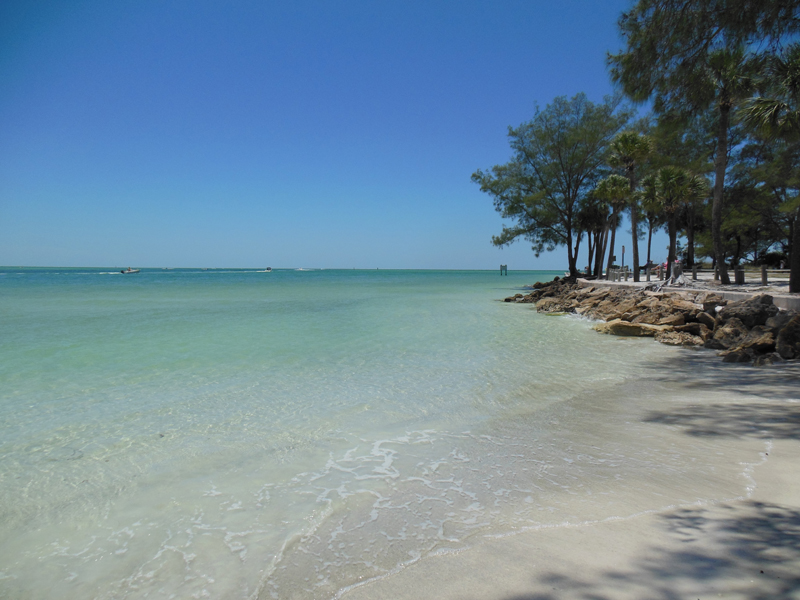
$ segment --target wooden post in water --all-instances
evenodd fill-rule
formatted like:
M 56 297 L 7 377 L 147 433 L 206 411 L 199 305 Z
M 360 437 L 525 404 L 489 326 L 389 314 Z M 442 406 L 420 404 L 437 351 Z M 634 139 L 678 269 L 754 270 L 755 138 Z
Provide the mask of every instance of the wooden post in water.
M 500 274 L 501 276 L 506 275 L 507 277 L 507 265 L 502 265 L 501 263 L 500 268 Z
M 693 265 L 692 268 L 692 280 L 698 280 L 697 271 L 698 270 L 696 265 Z
M 649 282 L 651 281 L 651 269 L 649 265 L 646 268 L 646 281 Z
M 768 285 L 768 280 L 767 267 L 764 263 L 761 266 L 761 277 L 762 285 Z

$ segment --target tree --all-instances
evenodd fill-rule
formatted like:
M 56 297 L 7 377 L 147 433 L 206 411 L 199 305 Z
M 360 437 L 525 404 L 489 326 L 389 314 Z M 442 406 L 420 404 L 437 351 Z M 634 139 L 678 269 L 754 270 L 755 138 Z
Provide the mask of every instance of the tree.
M 713 103 L 718 107 L 719 116 L 712 215 L 712 231 L 715 253 L 722 283 L 730 283 L 722 254 L 721 223 L 725 169 L 727 165 L 727 130 L 731 109 L 747 93 L 757 61 L 741 49 L 755 46 L 775 48 L 782 38 L 800 31 L 800 21 L 797 17 L 799 0 L 640 0 L 631 10 L 623 13 L 618 23 L 626 44 L 625 51 L 608 57 L 612 79 L 621 85 L 627 95 L 638 101 L 653 99 L 656 112 L 671 110 L 690 112 L 702 110 Z
M 609 215 L 610 233 L 610 240 L 609 253 L 607 267 L 607 272 L 611 267 L 616 258 L 615 253 L 615 236 L 618 225 L 618 217 L 621 212 L 627 203 L 630 196 L 630 192 L 628 180 L 620 175 L 612 174 L 600 181 L 595 190 L 595 195 L 609 204 L 611 208 L 611 214 Z
M 609 143 L 631 118 L 632 110 L 621 106 L 620 97 L 608 97 L 600 104 L 591 103 L 583 93 L 571 98 L 558 97 L 542 111 L 537 109 L 532 120 L 516 128 L 508 128 L 513 155 L 509 163 L 492 167 L 488 172 L 477 170 L 471 179 L 493 198 L 495 209 L 505 218 L 515 220 L 512 226 L 504 226 L 500 235 L 492 238 L 494 245 L 503 247 L 520 238 L 528 240 L 537 256 L 543 251 L 562 245 L 567 245 L 570 275 L 577 275 L 576 263 L 581 234 L 577 218 L 580 204 L 602 175 Z
M 744 108 L 744 120 L 762 134 L 770 138 L 777 138 L 789 142 L 800 142 L 800 44 L 791 44 L 782 56 L 775 56 L 768 62 L 768 72 L 771 84 L 766 96 L 754 98 Z M 782 208 L 786 213 L 794 213 L 792 231 L 790 235 L 790 281 L 789 288 L 791 293 L 800 293 L 800 215 L 800 198 L 796 194 L 785 202 Z
M 581 204 L 578 216 L 579 228 L 587 233 L 588 253 L 588 260 L 589 274 L 598 277 L 602 275 L 602 261 L 605 249 L 604 244 L 605 234 L 607 233 L 609 208 L 606 202 L 601 199 L 594 193 L 590 192 Z
M 658 197 L 656 186 L 656 178 L 654 173 L 645 177 L 641 183 L 641 188 L 637 193 L 641 205 L 644 210 L 648 225 L 647 258 L 647 265 L 651 265 L 651 251 L 652 233 L 664 226 L 664 215 Z
M 677 256 L 677 219 L 679 210 L 687 204 L 695 202 L 707 193 L 707 184 L 704 178 L 692 175 L 682 168 L 669 166 L 660 169 L 653 182 L 647 182 L 645 188 L 655 188 L 656 196 L 662 206 L 667 217 L 669 240 L 668 263 L 669 274 L 672 275 L 672 268 Z
M 635 283 L 639 281 L 639 258 L 638 245 L 639 231 L 637 197 L 635 193 L 637 188 L 637 169 L 652 151 L 652 142 L 649 137 L 630 131 L 621 133 L 612 141 L 609 162 L 611 166 L 623 169 L 629 183 L 629 192 L 632 238 L 633 275 Z

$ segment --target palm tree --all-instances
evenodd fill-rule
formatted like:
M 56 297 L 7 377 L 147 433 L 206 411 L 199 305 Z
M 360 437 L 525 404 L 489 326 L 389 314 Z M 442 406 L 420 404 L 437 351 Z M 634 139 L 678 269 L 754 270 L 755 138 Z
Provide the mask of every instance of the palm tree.
M 639 201 L 645 211 L 648 224 L 647 259 L 646 265 L 650 265 L 651 261 L 651 245 L 653 232 L 661 228 L 664 224 L 663 215 L 658 197 L 656 183 L 657 179 L 654 173 L 645 177 L 641 183 L 641 188 L 637 193 L 639 197 Z
M 649 137 L 632 131 L 619 133 L 612 142 L 610 148 L 609 162 L 610 166 L 623 169 L 629 183 L 629 191 L 632 239 L 633 275 L 635 283 L 639 281 L 638 224 L 638 204 L 635 192 L 637 187 L 636 170 L 652 151 L 653 144 Z
M 598 198 L 607 202 L 611 207 L 611 214 L 609 215 L 610 241 L 607 268 L 607 273 L 611 266 L 615 258 L 614 254 L 616 230 L 618 226 L 618 216 L 626 204 L 630 193 L 629 183 L 626 178 L 616 174 L 612 174 L 600 181 L 595 189 L 595 194 Z
M 791 143 L 800 140 L 800 44 L 791 44 L 786 50 L 783 56 L 774 56 L 767 66 L 767 70 L 772 88 L 769 95 L 753 98 L 746 105 L 743 110 L 745 122 L 767 138 L 779 138 Z M 790 223 L 790 278 L 789 289 L 790 293 L 800 293 L 800 201 L 796 197 L 783 207 L 786 212 L 795 212 L 795 217 Z
M 705 77 L 689 85 L 696 88 L 697 96 L 713 97 L 718 111 L 718 126 L 712 211 L 712 234 L 714 250 L 721 283 L 730 285 L 730 280 L 725 263 L 721 229 L 725 172 L 727 168 L 728 152 L 728 130 L 730 126 L 731 110 L 740 102 L 751 95 L 755 87 L 755 75 L 759 66 L 756 60 L 744 51 L 742 47 L 731 49 L 719 49 L 710 53 L 705 70 Z
M 707 183 L 704 178 L 692 175 L 682 168 L 671 166 L 661 168 L 655 178 L 655 193 L 667 217 L 669 240 L 668 265 L 668 275 L 672 275 L 672 268 L 676 259 L 677 235 L 677 218 L 679 210 L 684 206 L 695 202 L 704 197 L 707 192 Z
M 602 271 L 603 247 L 603 240 L 608 228 L 608 207 L 606 202 L 597 197 L 593 190 L 585 197 L 578 215 L 578 223 L 580 228 L 587 233 L 588 249 L 588 265 L 590 270 L 589 275 L 600 276 Z

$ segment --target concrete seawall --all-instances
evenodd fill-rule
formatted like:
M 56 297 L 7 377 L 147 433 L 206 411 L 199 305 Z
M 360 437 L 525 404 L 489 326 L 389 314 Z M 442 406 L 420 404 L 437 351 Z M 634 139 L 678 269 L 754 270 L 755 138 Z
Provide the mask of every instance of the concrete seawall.
M 774 305 L 785 310 L 795 310 L 800 311 L 800 295 L 775 293 L 762 289 L 750 291 L 738 290 L 728 290 L 719 285 L 712 288 L 703 288 L 704 291 L 711 291 L 722 296 L 725 300 L 734 301 L 745 300 L 759 294 L 768 294 L 772 296 Z M 622 288 L 632 289 L 645 287 L 648 282 L 618 282 L 602 280 L 592 280 L 578 279 L 578 284 L 582 287 L 592 286 L 597 287 Z M 700 291 L 699 288 L 681 287 L 665 287 L 663 291 L 673 292 L 690 291 Z M 659 282 L 651 280 L 650 284 Z

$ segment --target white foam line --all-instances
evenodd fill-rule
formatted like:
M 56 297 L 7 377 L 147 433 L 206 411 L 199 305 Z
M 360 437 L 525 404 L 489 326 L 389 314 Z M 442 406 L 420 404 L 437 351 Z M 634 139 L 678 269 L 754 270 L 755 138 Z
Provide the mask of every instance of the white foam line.
M 612 516 L 597 520 L 574 523 L 567 521 L 554 524 L 542 524 L 521 528 L 512 532 L 496 534 L 484 534 L 482 538 L 499 539 L 515 536 L 526 532 L 560 528 L 589 526 L 609 522 L 624 521 L 646 515 L 663 513 L 681 508 L 699 506 L 714 506 L 727 502 L 740 501 L 749 499 L 755 491 L 757 484 L 753 475 L 755 468 L 768 460 L 768 455 L 773 446 L 773 440 L 765 440 L 765 451 L 761 454 L 761 461 L 743 464 L 745 469 L 741 473 L 750 483 L 746 486 L 744 495 L 716 500 L 700 500 L 690 503 L 677 503 L 654 509 L 642 511 L 626 516 Z M 337 600 L 350 591 L 373 582 L 382 580 L 398 573 L 407 567 L 429 557 L 448 555 L 455 555 L 473 548 L 462 540 L 466 547 L 459 549 L 442 548 L 423 554 L 419 553 L 411 560 L 401 563 L 392 569 L 384 573 L 344 587 L 337 591 L 331 600 Z M 250 600 L 257 600 L 254 595 Z

